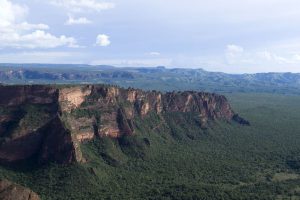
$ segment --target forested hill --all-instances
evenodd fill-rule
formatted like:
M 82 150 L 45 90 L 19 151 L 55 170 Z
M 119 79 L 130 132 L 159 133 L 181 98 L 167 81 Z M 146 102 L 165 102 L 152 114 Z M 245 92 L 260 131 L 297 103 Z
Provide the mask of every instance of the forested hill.
M 137 68 L 123 67 L 125 68 L 119 68 L 111 66 L 71 65 L 47 64 L 0 64 L 0 83 L 7 84 L 45 84 L 60 83 L 64 84 L 93 83 L 103 83 L 114 84 L 126 87 L 134 87 L 149 90 L 153 89 L 162 91 L 185 90 L 195 90 L 221 93 L 234 92 L 252 92 L 269 93 L 292 94 L 300 94 L 300 73 L 268 73 L 246 74 L 229 74 L 218 72 L 210 72 L 200 69 L 167 68 L 163 67 L 147 68 L 143 67 Z

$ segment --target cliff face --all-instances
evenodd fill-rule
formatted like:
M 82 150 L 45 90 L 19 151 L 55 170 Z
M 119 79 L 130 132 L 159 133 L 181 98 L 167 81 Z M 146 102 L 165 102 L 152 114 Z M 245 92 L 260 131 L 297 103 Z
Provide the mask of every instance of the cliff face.
M 163 117 L 164 113 L 181 112 L 189 112 L 196 113 L 199 117 L 202 127 L 207 127 L 209 121 L 219 120 L 243 122 L 242 124 L 249 123 L 233 112 L 226 98 L 222 95 L 189 91 L 183 92 L 160 93 L 155 91 L 149 92 L 133 89 L 124 89 L 112 86 L 95 85 L 91 86 L 71 86 L 60 87 L 50 86 L 0 86 L 0 161 L 5 162 L 14 162 L 27 159 L 34 156 L 42 163 L 52 161 L 60 163 L 70 163 L 75 161 L 84 162 L 80 149 L 80 143 L 98 137 L 104 137 L 119 138 L 125 135 L 135 135 L 135 118 L 141 118 L 142 119 L 150 113 L 154 113 Z
M 0 180 L 0 199 L 5 200 L 40 200 L 39 196 L 34 192 L 29 189 L 13 183 L 9 181 L 5 180 Z
M 1 92 L 0 105 L 3 106 L 17 106 L 19 105 L 28 103 L 33 104 L 50 104 L 56 102 L 58 94 L 56 89 L 50 87 L 35 85 L 33 86 L 1 86 L 0 90 Z
M 100 108 L 102 112 L 101 114 L 103 121 L 99 130 L 99 134 L 102 136 L 104 135 L 112 137 L 119 137 L 123 134 L 133 134 L 134 130 L 132 124 L 135 117 L 140 117 L 142 118 L 150 112 L 155 112 L 156 114 L 160 114 L 174 112 L 189 112 L 198 113 L 204 128 L 209 120 L 213 120 L 222 119 L 228 121 L 232 120 L 233 116 L 235 115 L 230 106 L 227 100 L 224 96 L 214 94 L 194 92 L 192 91 L 167 93 L 163 94 L 155 91 L 150 92 L 146 92 L 139 90 L 130 89 L 126 90 L 114 87 L 110 88 L 102 88 L 94 87 L 92 89 L 91 96 L 95 98 L 86 101 Z M 107 109 L 109 108 L 115 108 L 113 109 Z

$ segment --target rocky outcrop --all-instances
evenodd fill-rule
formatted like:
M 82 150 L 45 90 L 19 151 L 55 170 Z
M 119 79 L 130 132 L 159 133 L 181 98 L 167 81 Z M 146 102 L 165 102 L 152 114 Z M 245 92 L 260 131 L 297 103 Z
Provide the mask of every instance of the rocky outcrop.
M 0 161 L 5 162 L 15 162 L 35 157 L 39 163 L 55 162 L 60 163 L 67 163 L 84 161 L 80 149 L 80 143 L 91 140 L 95 137 L 104 137 L 119 138 L 123 136 L 130 136 L 135 134 L 135 126 L 134 121 L 138 118 L 142 119 L 150 113 L 154 113 L 160 116 L 162 120 L 165 113 L 179 112 L 186 113 L 194 113 L 198 115 L 202 127 L 206 127 L 209 121 L 220 120 L 230 121 L 234 120 L 243 125 L 250 125 L 247 121 L 238 116 L 231 108 L 227 100 L 224 96 L 215 94 L 191 91 L 162 93 L 155 91 L 147 92 L 131 88 L 125 89 L 114 86 L 97 85 L 71 86 L 36 86 L 0 86 Z
M 95 135 L 95 133 L 93 132 L 80 132 L 82 133 L 78 133 L 76 136 L 76 140 L 78 140 L 80 142 L 89 141 L 93 139 Z
M 13 183 L 9 181 L 5 180 L 0 180 L 0 199 L 3 200 L 40 200 L 39 196 L 34 192 L 29 189 Z
M 90 95 L 91 91 L 90 87 L 69 87 L 67 88 L 63 88 L 59 90 L 59 100 L 58 100 L 60 103 L 62 111 L 70 111 L 78 107 L 85 101 L 85 97 L 89 95 Z

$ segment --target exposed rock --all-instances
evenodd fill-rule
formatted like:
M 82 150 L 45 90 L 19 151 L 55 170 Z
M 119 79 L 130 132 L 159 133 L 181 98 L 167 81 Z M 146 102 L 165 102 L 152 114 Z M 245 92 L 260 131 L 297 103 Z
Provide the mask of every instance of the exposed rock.
M 133 135 L 134 131 L 132 120 L 128 119 L 125 114 L 122 108 L 119 108 L 118 113 L 117 120 L 119 131 L 119 135 Z
M 140 111 L 140 115 L 143 116 L 147 115 L 150 110 L 150 106 L 148 102 L 142 102 L 141 110 Z
M 44 127 L 43 131 L 42 131 L 45 135 L 42 142 L 41 148 L 39 151 L 39 162 L 44 163 L 51 161 L 52 162 L 56 162 L 61 164 L 65 164 L 70 163 L 76 161 L 76 151 L 71 134 L 71 133 L 65 126 L 59 116 L 57 116 L 48 124 Z
M 91 88 L 89 87 L 72 87 L 68 88 L 63 88 L 59 90 L 59 100 L 61 107 L 62 111 L 68 111 L 68 112 L 78 107 L 85 101 L 85 97 L 91 94 Z
M 119 88 L 115 87 L 108 87 L 107 90 L 107 96 L 110 98 L 114 98 L 118 96 L 119 96 Z
M 74 146 L 72 137 L 70 132 L 63 124 L 58 115 L 52 120 L 44 126 L 39 129 L 35 132 L 30 132 L 22 137 L 15 139 L 11 139 L 7 138 L 5 142 L 0 145 L 0 161 L 5 163 L 9 162 L 10 163 L 25 160 L 34 156 L 38 156 L 38 161 L 41 163 L 52 161 L 62 164 L 63 163 L 69 163 L 75 161 L 77 157 L 81 157 L 76 155 L 76 150 Z
M 143 118 L 150 113 L 157 113 L 163 121 L 163 113 L 182 112 L 190 112 L 199 115 L 199 119 L 202 127 L 206 127 L 209 121 L 217 120 L 234 121 L 244 125 L 251 125 L 247 121 L 235 114 L 224 96 L 215 94 L 191 91 L 162 93 L 157 91 L 147 92 L 136 89 L 125 89 L 114 86 L 95 85 L 89 86 L 37 86 L 0 86 L 0 161 L 5 162 L 15 162 L 27 159 L 36 156 L 40 163 L 54 162 L 61 163 L 70 163 L 75 161 L 80 162 L 84 161 L 80 149 L 80 142 L 92 140 L 95 136 L 117 138 L 135 134 L 135 127 L 134 122 L 136 118 Z M 37 112 L 42 112 L 38 109 L 31 108 L 45 108 L 40 117 Z
M 53 103 L 57 101 L 58 94 L 58 90 L 56 88 L 45 86 L 33 85 L 31 86 L 27 85 L 25 86 L 0 86 L 0 91 L 1 95 L 0 102 L 0 106 L 17 106 L 23 104 L 29 103 L 34 104 L 49 104 Z
M 0 183 L 0 199 L 3 200 L 40 200 L 39 196 L 34 192 L 29 189 L 22 186 L 18 185 L 6 180 L 1 180 Z
M 89 141 L 93 139 L 95 135 L 94 132 L 80 132 L 82 133 L 78 133 L 76 136 L 76 138 L 79 142 L 88 141 Z
M 156 102 L 155 109 L 157 114 L 160 114 L 161 113 L 163 109 L 162 104 L 162 95 L 160 94 L 158 94 L 156 98 Z
M 128 90 L 127 99 L 129 102 L 134 103 L 136 101 L 137 95 L 137 91 L 133 90 L 129 89 L 131 90 Z
M 116 138 L 120 136 L 120 132 L 117 120 L 117 117 L 118 113 L 116 112 L 112 112 L 110 113 L 103 113 L 101 116 L 101 120 L 102 122 L 100 126 L 99 135 L 102 136 L 108 136 L 114 138 Z
M 0 161 L 5 163 L 9 162 L 14 162 L 23 160 L 27 159 L 31 157 L 37 152 L 38 152 L 43 142 L 44 133 L 39 131 L 34 133 L 29 133 L 26 135 L 20 138 L 16 139 L 8 139 L 0 145 Z

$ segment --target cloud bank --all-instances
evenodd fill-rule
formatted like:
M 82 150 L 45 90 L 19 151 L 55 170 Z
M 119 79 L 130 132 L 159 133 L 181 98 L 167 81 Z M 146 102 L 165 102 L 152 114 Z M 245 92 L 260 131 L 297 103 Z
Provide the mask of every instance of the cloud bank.
M 15 4 L 10 1 L 6 0 L 0 0 L 0 48 L 18 48 L 16 49 L 25 48 L 33 49 L 36 48 L 53 48 L 61 46 L 76 47 L 78 46 L 76 40 L 72 37 L 68 37 L 64 35 L 58 36 L 53 35 L 45 30 L 49 29 L 49 26 L 45 24 L 32 24 L 26 21 L 26 19 L 28 12 L 28 8 L 19 4 Z

